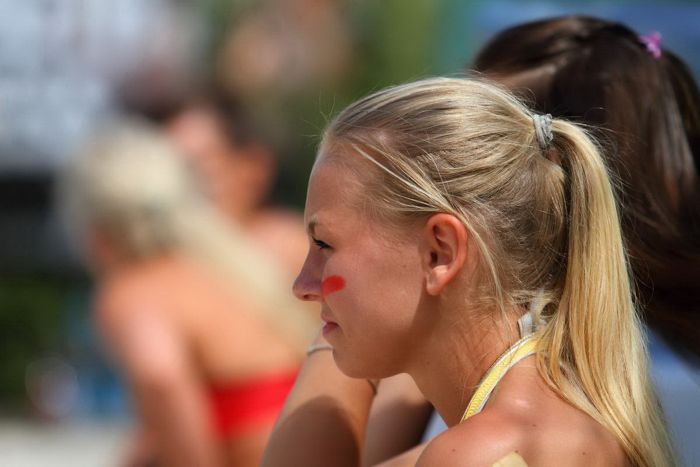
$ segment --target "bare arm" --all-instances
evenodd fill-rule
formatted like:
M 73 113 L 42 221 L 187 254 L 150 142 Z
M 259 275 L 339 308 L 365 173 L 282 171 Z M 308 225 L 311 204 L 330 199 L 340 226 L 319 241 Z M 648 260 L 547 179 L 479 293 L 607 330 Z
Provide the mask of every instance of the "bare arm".
M 204 390 L 195 369 L 192 364 L 182 339 L 172 327 L 154 313 L 115 309 L 104 312 L 100 321 L 101 331 L 119 362 L 131 387 L 136 407 L 143 430 L 153 447 L 157 460 L 168 466 L 217 466 L 222 464 L 221 455 L 212 432 Z
M 430 414 L 429 407 L 407 374 L 381 381 L 376 399 L 367 380 L 346 377 L 336 366 L 331 351 L 317 351 L 307 358 L 293 390 L 289 397 L 267 447 L 263 462 L 263 467 L 303 466 L 347 466 L 370 465 L 387 459 L 417 444 Z M 415 462 L 420 452 L 411 457 Z M 320 337 L 315 343 L 325 343 Z
M 400 374 L 381 381 L 378 392 L 373 403 L 366 433 L 363 465 L 369 466 L 374 465 L 410 450 L 420 443 L 432 411 L 432 407 L 425 399 L 410 376 L 406 374 Z M 418 455 L 414 455 L 414 463 L 402 465 L 414 465 Z
M 289 396 L 268 444 L 262 463 L 263 467 L 306 466 L 322 466 L 355 467 L 359 465 L 366 424 L 373 395 L 372 389 L 366 380 L 346 377 L 336 366 L 331 351 L 324 350 L 313 353 L 306 359 L 295 385 Z M 316 343 L 323 343 L 322 337 Z

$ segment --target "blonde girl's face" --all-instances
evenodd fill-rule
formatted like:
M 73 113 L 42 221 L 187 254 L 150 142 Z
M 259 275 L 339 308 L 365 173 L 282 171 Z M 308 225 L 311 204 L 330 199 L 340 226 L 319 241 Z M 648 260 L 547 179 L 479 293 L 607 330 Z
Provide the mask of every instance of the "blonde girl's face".
M 426 331 L 420 307 L 424 286 L 418 247 L 420 227 L 391 228 L 370 217 L 359 208 L 368 195 L 357 171 L 337 162 L 340 158 L 353 164 L 362 157 L 342 149 L 322 149 L 310 177 L 305 210 L 305 221 L 310 241 L 309 251 L 304 265 L 294 284 L 294 291 L 298 299 L 320 301 L 324 336 L 333 347 L 337 364 L 348 375 L 358 377 L 383 377 L 404 371 L 411 354 Z

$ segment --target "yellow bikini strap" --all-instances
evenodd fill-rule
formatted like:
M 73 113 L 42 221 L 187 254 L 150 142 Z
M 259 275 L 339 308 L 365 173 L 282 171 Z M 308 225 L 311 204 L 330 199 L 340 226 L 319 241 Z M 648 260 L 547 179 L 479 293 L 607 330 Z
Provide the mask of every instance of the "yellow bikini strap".
M 493 390 L 510 368 L 525 358 L 535 353 L 538 341 L 534 334 L 530 334 L 520 339 L 503 354 L 499 358 L 491 367 L 484 376 L 471 399 L 462 417 L 461 422 L 478 413 L 482 410 L 489 398 Z

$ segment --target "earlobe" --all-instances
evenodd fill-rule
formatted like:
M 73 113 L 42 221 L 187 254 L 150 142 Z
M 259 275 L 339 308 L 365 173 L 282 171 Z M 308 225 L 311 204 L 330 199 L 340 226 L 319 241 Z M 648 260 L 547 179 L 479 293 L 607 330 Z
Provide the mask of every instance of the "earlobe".
M 443 290 L 462 270 L 467 260 L 468 236 L 467 230 L 463 223 L 453 215 L 444 213 L 432 215 L 426 223 L 423 233 L 424 248 L 423 263 L 426 279 L 426 292 L 431 295 L 439 295 Z

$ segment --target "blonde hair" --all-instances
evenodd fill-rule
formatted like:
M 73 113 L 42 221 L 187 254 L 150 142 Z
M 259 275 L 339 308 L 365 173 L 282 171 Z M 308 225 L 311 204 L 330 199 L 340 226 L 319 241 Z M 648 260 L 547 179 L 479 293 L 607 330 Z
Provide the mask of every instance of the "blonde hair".
M 120 122 L 101 134 L 78 155 L 69 167 L 62 182 L 60 191 L 67 217 L 82 229 L 93 227 L 107 234 L 125 258 L 132 260 L 148 258 L 162 253 L 181 252 L 211 267 L 238 290 L 245 290 L 258 306 L 253 307 L 269 325 L 277 330 L 301 353 L 312 339 L 317 327 L 310 315 L 293 297 L 287 284 L 291 283 L 278 266 L 238 228 L 216 211 L 204 197 L 196 180 L 175 147 L 162 135 L 144 123 Z
M 377 176 L 367 179 L 367 197 L 372 200 L 372 213 L 394 222 L 424 217 L 439 212 L 451 213 L 463 222 L 479 249 L 486 289 L 482 293 L 503 313 L 510 306 L 529 307 L 542 303 L 535 311 L 546 323 L 542 329 L 538 365 L 542 377 L 563 397 L 612 431 L 634 465 L 659 467 L 676 463 L 661 412 L 650 384 L 645 341 L 634 305 L 615 199 L 607 171 L 596 144 L 578 126 L 556 118 L 552 123 L 553 141 L 545 151 L 539 147 L 532 113 L 509 93 L 492 84 L 473 79 L 434 78 L 385 89 L 356 102 L 335 118 L 324 135 L 324 143 L 349 146 L 374 168 Z

